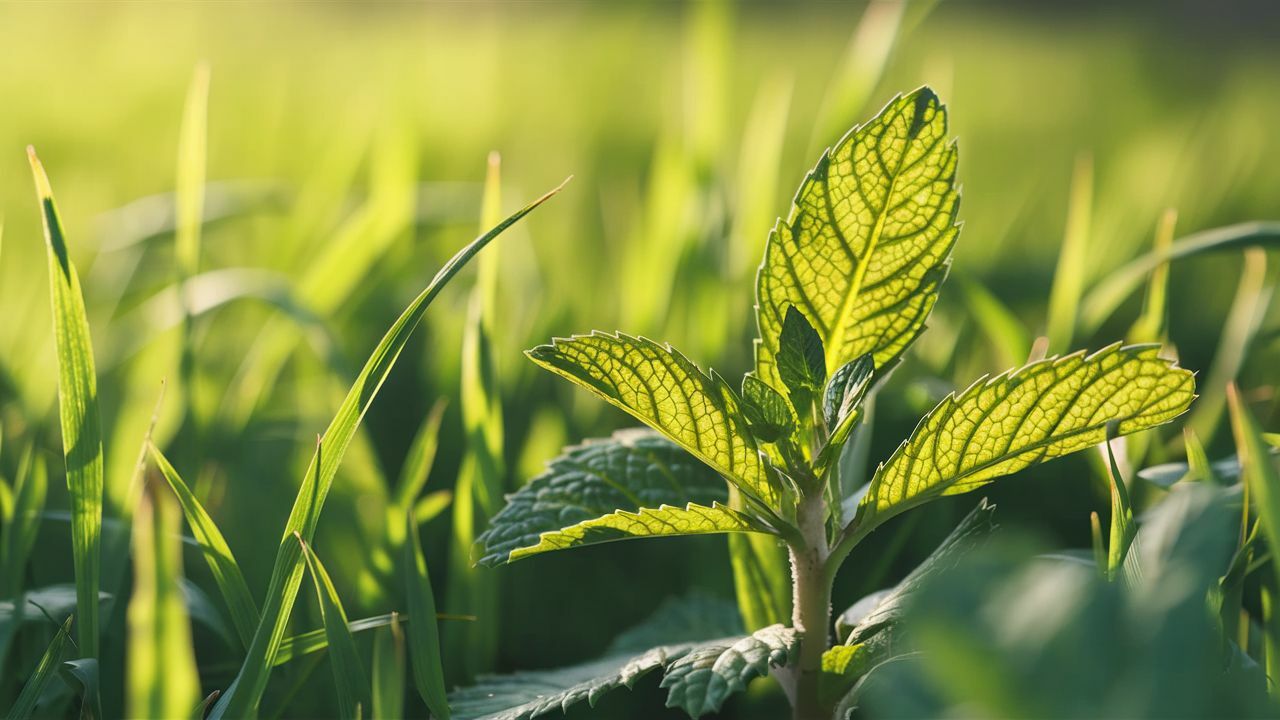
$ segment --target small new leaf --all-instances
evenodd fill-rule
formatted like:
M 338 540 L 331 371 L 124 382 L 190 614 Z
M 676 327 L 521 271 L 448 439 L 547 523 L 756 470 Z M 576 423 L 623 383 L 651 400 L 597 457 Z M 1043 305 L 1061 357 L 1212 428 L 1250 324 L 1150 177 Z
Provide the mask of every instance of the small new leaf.
M 859 408 L 871 385 L 875 369 L 873 355 L 867 354 L 842 366 L 833 376 L 824 393 L 823 408 L 824 418 L 829 431 L 828 441 L 820 452 L 815 464 L 820 470 L 829 466 L 846 443 L 861 414 Z
M 743 412 L 754 435 L 762 442 L 773 443 L 792 434 L 796 426 L 796 418 L 791 406 L 779 392 L 753 375 L 749 374 L 744 376 L 742 386 Z
M 804 413 L 811 401 L 818 396 L 826 380 L 826 360 L 822 338 L 806 316 L 793 305 L 787 308 L 779 339 L 779 348 L 776 356 L 778 376 L 791 395 L 793 404 L 799 413 Z
M 903 511 L 938 497 L 969 492 L 1003 475 L 1098 444 L 1107 439 L 1107 425 L 1114 422 L 1117 435 L 1124 435 L 1162 424 L 1185 412 L 1194 397 L 1194 375 L 1159 356 L 1159 345 L 1123 346 L 1116 344 L 1087 357 L 1083 352 L 1039 361 L 992 379 L 976 382 L 961 394 L 949 396 L 924 418 L 913 433 L 877 471 L 855 519 L 865 530 Z
M 590 335 L 556 340 L 528 351 L 528 356 L 537 364 L 588 389 L 652 427 L 730 480 L 746 493 L 774 508 L 778 503 L 778 491 L 763 466 L 756 437 L 751 432 L 736 395 L 719 374 L 706 374 L 676 350 L 644 338 L 595 332 Z

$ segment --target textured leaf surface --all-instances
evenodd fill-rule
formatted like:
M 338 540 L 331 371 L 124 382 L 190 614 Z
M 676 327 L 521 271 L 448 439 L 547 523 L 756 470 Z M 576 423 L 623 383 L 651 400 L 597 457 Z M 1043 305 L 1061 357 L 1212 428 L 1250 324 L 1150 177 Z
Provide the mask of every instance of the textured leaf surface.
M 486 720 L 525 720 L 561 710 L 584 701 L 594 706 L 602 695 L 619 687 L 631 687 L 637 680 L 688 652 L 692 645 L 656 648 L 641 654 L 613 656 L 571 667 L 542 671 L 524 672 L 511 675 L 481 677 L 477 685 L 455 691 L 449 698 L 454 717 L 463 720 L 482 718 Z
M 668 675 L 662 685 L 669 688 L 668 706 L 685 708 L 687 703 L 718 707 L 729 694 L 745 687 L 746 682 L 789 658 L 799 639 L 791 629 L 775 624 L 750 636 L 688 642 L 660 647 L 637 653 L 618 653 L 590 662 L 561 669 L 482 677 L 476 686 L 455 691 L 449 698 L 455 717 L 464 720 L 483 718 L 487 720 L 524 720 L 563 710 L 582 701 L 594 706 L 603 694 L 619 687 L 632 687 L 637 680 L 655 670 L 665 668 Z
M 877 367 L 887 367 L 921 331 L 936 298 L 958 230 L 955 220 L 959 197 L 955 185 L 956 145 L 947 142 L 946 111 L 931 90 L 924 88 L 894 99 L 871 121 L 854 129 L 823 155 L 802 183 L 786 221 L 779 221 L 771 233 L 757 281 L 757 316 L 760 338 L 757 349 L 757 372 L 761 378 L 780 388 L 776 357 L 786 309 L 793 305 L 805 314 L 824 340 L 827 374 L 865 353 L 872 353 Z
M 538 545 L 543 534 L 607 515 L 613 511 L 691 502 L 707 505 L 727 498 L 725 483 L 720 476 L 666 438 L 646 429 L 619 431 L 607 439 L 591 440 L 567 450 L 549 463 L 547 470 L 507 498 L 509 503 L 492 518 L 490 528 L 478 539 L 485 551 L 479 563 L 491 565 L 506 561 L 511 551 Z
M 1040 361 L 992 379 L 978 381 L 960 394 L 949 396 L 924 418 L 912 434 L 878 470 L 859 509 L 859 520 L 875 524 L 904 510 L 940 496 L 968 492 L 996 478 L 1038 463 L 1095 445 L 1106 440 L 1108 423 L 1115 423 L 1118 436 L 1165 423 L 1185 411 L 1194 397 L 1194 375 L 1157 356 L 1159 346 L 1113 346 L 1088 356 L 1081 353 Z
M 786 309 L 775 357 L 778 375 L 783 385 L 788 391 L 798 412 L 807 415 L 808 403 L 821 393 L 827 377 L 826 360 L 823 339 L 805 315 L 793 305 Z
M 61 222 L 47 176 L 33 149 L 28 151 L 42 213 L 46 243 L 58 371 L 58 392 L 61 430 L 72 516 L 72 543 L 78 602 L 76 629 L 80 654 L 85 657 L 96 657 L 98 653 L 98 594 L 100 585 L 101 561 L 100 557 L 103 484 L 103 450 L 92 342 L 78 273 L 70 258 Z
M 662 684 L 668 691 L 667 707 L 681 707 L 693 717 L 719 710 L 728 696 L 744 689 L 749 681 L 768 672 L 770 667 L 786 665 L 798 646 L 799 636 L 794 629 L 777 624 L 760 630 L 748 637 L 704 644 L 690 651 L 667 668 Z
M 582 546 L 636 538 L 724 533 L 729 532 L 764 532 L 763 527 L 746 515 L 718 503 L 708 507 L 689 502 L 684 508 L 665 505 L 654 508 L 642 508 L 635 512 L 621 510 L 555 531 L 542 534 L 538 544 L 511 550 L 509 562 L 536 554 Z
M 535 363 L 597 393 L 604 399 L 651 426 L 751 494 L 771 506 L 777 505 L 777 493 L 767 477 L 756 439 L 750 431 L 736 396 L 720 376 L 703 372 L 679 352 L 647 339 L 618 334 L 593 333 L 538 346 L 527 353 Z

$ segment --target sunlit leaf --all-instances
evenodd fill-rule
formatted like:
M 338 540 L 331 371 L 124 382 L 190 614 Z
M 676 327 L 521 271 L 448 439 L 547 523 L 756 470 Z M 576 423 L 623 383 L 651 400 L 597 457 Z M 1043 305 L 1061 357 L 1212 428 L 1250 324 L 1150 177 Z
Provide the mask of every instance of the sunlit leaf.
M 1159 357 L 1159 346 L 1113 346 L 1089 355 L 1081 353 L 1039 361 L 988 380 L 980 380 L 961 393 L 949 396 L 925 417 L 913 433 L 878 470 L 858 511 L 857 521 L 871 527 L 896 514 L 937 497 L 972 491 L 996 478 L 1038 463 L 1089 447 L 1106 440 L 1108 423 L 1114 423 L 1119 436 L 1164 423 L 1184 412 L 1194 397 L 1194 375 Z
M 756 355 L 757 375 L 776 387 L 781 387 L 776 358 L 786 308 L 794 306 L 804 313 L 824 340 L 827 373 L 864 354 L 872 353 L 877 367 L 885 367 L 898 357 L 922 330 L 935 301 L 958 230 L 955 220 L 959 199 L 955 184 L 956 148 L 947 141 L 947 113 L 931 90 L 923 88 L 892 100 L 874 119 L 854 129 L 823 155 L 801 185 L 786 221 L 779 221 L 771 234 L 757 282 L 757 317 L 760 335 Z
M 736 395 L 718 374 L 707 375 L 679 352 L 647 339 L 600 333 L 559 340 L 529 350 L 528 355 L 535 363 L 582 386 L 643 421 L 738 485 L 744 492 L 772 506 L 777 504 L 777 492 L 766 473 L 755 437 L 751 434 Z

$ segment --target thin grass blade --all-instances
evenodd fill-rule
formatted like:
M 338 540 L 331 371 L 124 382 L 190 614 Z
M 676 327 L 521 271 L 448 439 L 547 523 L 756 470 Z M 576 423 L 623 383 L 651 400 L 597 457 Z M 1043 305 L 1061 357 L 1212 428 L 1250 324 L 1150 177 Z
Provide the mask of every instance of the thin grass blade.
M 54 638 L 46 650 L 32 675 L 26 682 L 14 705 L 7 716 L 9 720 L 25 720 L 31 717 L 37 703 L 49 682 L 56 676 L 65 647 L 70 638 L 69 634 L 74 616 L 69 616 L 57 632 Z
M 295 532 L 307 540 L 313 535 L 323 504 L 343 456 L 365 414 L 425 311 L 447 283 L 489 242 L 562 189 L 564 183 L 515 213 L 459 251 L 436 275 L 428 286 L 409 306 L 388 331 L 369 358 L 324 435 L 327 450 L 322 458 L 319 447 L 305 476 L 285 529 L 285 534 L 278 552 L 262 616 L 247 656 L 235 681 L 214 707 L 210 718 L 241 717 L 252 714 L 264 692 L 276 652 L 283 637 L 301 581 L 302 567 L 299 546 L 292 538 Z
M 159 448 L 152 443 L 149 447 L 150 458 L 175 494 L 192 533 L 201 550 L 230 614 L 237 633 L 244 648 L 249 647 L 260 618 L 257 607 L 238 564 L 228 544 L 216 524 Z
M 407 589 L 407 604 L 411 616 L 417 619 L 409 624 L 409 647 L 415 685 L 424 702 L 437 720 L 449 720 L 450 714 L 444 680 L 438 625 L 435 621 L 436 609 L 427 566 L 416 527 L 412 519 L 407 519 L 407 530 L 408 540 L 405 544 L 404 558 Z
M 47 176 L 33 148 L 27 149 L 42 213 L 47 250 L 59 378 L 58 389 L 61 428 L 72 514 L 72 545 L 78 599 L 77 610 L 77 634 L 79 649 L 83 657 L 97 657 L 99 646 L 99 621 L 98 594 L 100 586 L 101 560 L 100 554 L 103 487 L 103 451 L 93 347 L 78 274 L 70 258 L 65 236 Z
M 372 681 L 373 685 L 372 718 L 394 720 L 404 717 L 405 673 L 405 639 L 396 613 L 392 613 L 392 621 L 388 625 L 375 631 L 373 654 Z
M 133 527 L 133 547 L 135 586 L 128 608 L 128 643 L 126 677 L 126 705 L 129 717 L 146 718 L 184 718 L 199 701 L 201 696 L 189 619 L 180 586 L 182 575 L 180 530 L 182 514 L 166 492 L 144 494 Z
M 348 627 L 345 611 L 331 579 L 320 560 L 299 534 L 295 533 L 294 538 L 300 545 L 314 585 L 325 631 L 338 699 L 339 713 L 341 718 L 358 718 L 372 706 L 372 697 L 368 681 L 351 633 Z

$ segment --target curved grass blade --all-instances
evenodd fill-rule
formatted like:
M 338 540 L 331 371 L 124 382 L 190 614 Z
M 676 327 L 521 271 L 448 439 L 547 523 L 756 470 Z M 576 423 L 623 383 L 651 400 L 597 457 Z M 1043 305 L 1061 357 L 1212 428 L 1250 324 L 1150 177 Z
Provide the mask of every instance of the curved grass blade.
M 405 579 L 407 590 L 407 603 L 410 615 L 417 620 L 410 623 L 408 632 L 411 663 L 416 689 L 436 720 L 450 720 L 450 711 L 444 681 L 439 632 L 436 620 L 436 608 L 427 567 L 416 526 L 412 518 L 406 518 L 408 539 L 404 547 Z
M 148 493 L 142 498 L 133 528 L 133 546 L 135 585 L 128 609 L 128 664 L 126 672 L 126 703 L 129 717 L 148 718 L 184 718 L 201 698 L 189 620 L 179 581 L 182 576 L 180 533 L 181 521 L 180 511 L 165 493 Z
M 1280 221 L 1257 221 L 1242 223 L 1196 232 L 1179 239 L 1166 248 L 1155 250 L 1139 257 L 1111 273 L 1090 290 L 1083 298 L 1080 315 L 1080 328 L 1083 335 L 1092 333 L 1150 276 L 1151 272 L 1162 264 L 1207 253 L 1255 246 L 1269 248 L 1280 246 Z
M 61 429 L 72 513 L 72 545 L 78 599 L 77 639 L 83 657 L 97 657 L 99 646 L 98 598 L 101 568 L 100 545 L 103 493 L 103 455 L 93 348 L 78 274 L 71 260 L 49 181 L 34 149 L 29 147 L 28 155 L 42 212 L 47 250 L 59 377 L 58 388 Z
M 207 563 L 230 614 L 238 636 L 244 648 L 249 647 L 259 622 L 259 613 L 236 559 L 216 524 L 158 447 L 153 444 L 148 445 L 150 457 L 177 497 L 188 525 Z
M 1077 324 L 1077 315 L 1088 269 L 1088 256 L 1093 207 L 1093 181 L 1094 175 L 1092 155 L 1083 154 L 1076 158 L 1069 195 L 1065 233 L 1058 260 L 1050 293 L 1046 334 L 1049 339 L 1048 351 L 1053 354 L 1065 353 L 1071 346 Z
M 343 718 L 357 719 L 372 706 L 372 696 L 369 684 L 352 635 L 348 627 L 346 615 L 334 586 L 322 563 L 298 532 L 293 536 L 301 546 L 303 555 L 314 585 L 325 631 L 338 699 L 339 714 Z
M 394 720 L 404 717 L 405 671 L 405 642 L 397 614 L 392 612 L 392 619 L 388 626 L 375 631 L 373 655 L 372 680 L 372 719 L 377 720 L 381 719 Z
M 564 183 L 520 210 L 458 252 L 436 275 L 428 286 L 406 309 L 384 336 L 369 358 L 324 435 L 324 442 L 328 450 L 322 457 L 319 448 L 305 477 L 287 523 L 266 598 L 266 606 L 241 670 L 233 684 L 214 707 L 211 719 L 251 715 L 264 692 L 276 652 L 282 639 L 301 581 L 302 563 L 292 536 L 297 531 L 306 541 L 313 535 L 323 504 L 342 458 L 360 423 L 407 341 L 428 307 L 447 283 L 489 242 L 563 188 Z
M 31 717 L 37 703 L 49 682 L 56 675 L 66 645 L 70 638 L 69 634 L 74 616 L 68 616 L 49 645 L 32 675 L 27 680 L 14 705 L 7 716 L 9 720 L 25 720 Z

